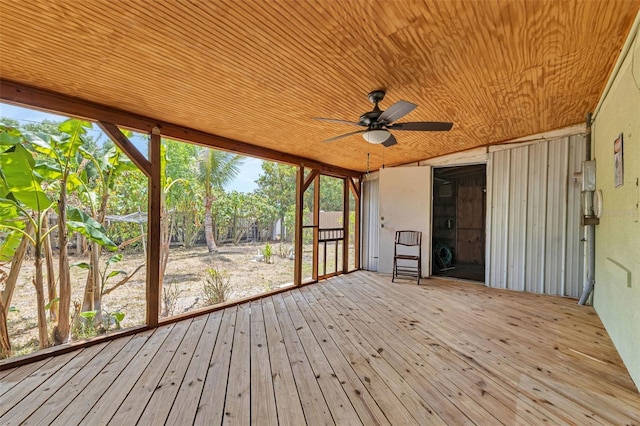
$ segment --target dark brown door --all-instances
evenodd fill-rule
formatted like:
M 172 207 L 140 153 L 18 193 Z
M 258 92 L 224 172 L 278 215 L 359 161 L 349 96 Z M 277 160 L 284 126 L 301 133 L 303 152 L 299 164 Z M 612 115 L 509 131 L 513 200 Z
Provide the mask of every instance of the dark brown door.
M 483 180 L 484 176 L 470 176 L 458 180 L 457 209 L 456 208 L 457 235 L 457 263 L 468 264 L 484 264 L 484 185 Z

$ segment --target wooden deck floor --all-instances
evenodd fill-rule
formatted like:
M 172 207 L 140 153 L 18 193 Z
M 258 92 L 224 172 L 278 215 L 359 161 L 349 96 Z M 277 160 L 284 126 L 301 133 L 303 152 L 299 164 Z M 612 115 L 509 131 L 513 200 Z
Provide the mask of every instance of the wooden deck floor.
M 573 300 L 489 289 L 479 285 L 426 279 L 420 287 L 411 282 L 391 284 L 389 278 L 368 272 L 358 272 L 228 309 L 51 358 L 0 373 L 0 424 L 174 425 L 193 424 L 393 424 L 484 424 L 640 424 L 640 397 L 593 308 L 576 306 Z

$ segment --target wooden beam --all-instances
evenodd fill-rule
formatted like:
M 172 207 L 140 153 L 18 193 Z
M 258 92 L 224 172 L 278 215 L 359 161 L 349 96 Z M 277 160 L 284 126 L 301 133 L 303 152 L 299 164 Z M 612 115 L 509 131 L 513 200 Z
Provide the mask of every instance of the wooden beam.
M 303 199 L 304 193 L 303 189 L 304 181 L 304 167 L 301 163 L 297 169 L 296 178 L 296 201 L 295 224 L 295 242 L 294 240 L 295 247 L 294 251 L 295 255 L 294 274 L 294 284 L 299 287 L 302 283 L 302 269 L 303 247 Z
M 157 326 L 159 318 L 161 295 L 160 270 L 161 224 L 162 202 L 161 171 L 161 137 L 159 128 L 154 128 L 152 131 L 149 145 L 151 170 L 149 182 L 148 211 L 148 226 L 147 230 L 148 240 L 147 265 L 146 299 L 147 299 L 147 324 L 152 327 Z
M 352 180 L 349 178 L 345 178 L 347 179 L 343 179 L 343 226 L 344 230 L 343 251 L 343 262 L 342 273 L 348 273 L 349 257 L 349 202 L 350 184 L 347 182 Z
M 360 200 L 360 184 L 361 180 L 359 179 L 357 185 L 351 176 L 347 180 L 350 189 L 356 200 Z
M 149 179 L 151 176 L 151 164 L 127 137 L 122 133 L 118 127 L 110 123 L 99 121 L 97 124 L 111 139 L 133 162 Z
M 326 174 L 338 177 L 351 176 L 355 177 L 360 176 L 360 172 L 326 164 L 287 153 L 207 133 L 190 128 L 165 122 L 72 97 L 24 85 L 0 78 L 0 98 L 5 102 L 81 118 L 92 121 L 112 123 L 120 127 L 148 134 L 156 127 L 161 130 L 163 137 L 198 144 L 205 146 L 273 161 L 294 165 L 303 164 L 307 167 L 321 171 Z
M 355 229 L 354 243 L 355 247 L 354 253 L 355 259 L 354 266 L 356 270 L 360 270 L 360 250 L 361 244 L 360 240 L 361 201 L 361 196 L 362 180 L 358 179 L 357 185 L 352 178 L 347 178 L 350 183 L 350 187 L 355 199 L 355 225 L 354 223 Z
M 309 174 L 305 180 L 303 187 L 303 192 L 305 192 L 307 190 L 311 183 L 319 173 L 319 171 L 317 170 L 312 170 Z
M 318 260 L 319 246 L 319 228 L 320 206 L 320 174 L 317 174 L 314 178 L 314 199 L 313 222 L 314 226 L 313 231 L 313 247 L 312 270 L 312 277 L 314 281 L 318 281 L 318 272 L 319 264 Z

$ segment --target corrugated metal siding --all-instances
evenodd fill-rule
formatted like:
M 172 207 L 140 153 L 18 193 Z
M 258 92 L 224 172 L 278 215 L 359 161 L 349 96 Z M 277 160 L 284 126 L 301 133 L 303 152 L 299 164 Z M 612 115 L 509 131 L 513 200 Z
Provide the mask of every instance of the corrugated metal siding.
M 379 179 L 369 180 L 363 182 L 362 209 L 362 259 L 361 265 L 363 269 L 371 271 L 378 271 L 379 231 Z
M 540 254 L 545 253 L 546 216 L 548 143 L 538 143 L 529 147 L 529 162 L 527 194 L 528 198 L 526 249 L 525 282 L 525 292 L 544 293 L 544 278 L 545 268 L 544 257 Z
M 581 173 L 582 169 L 582 163 L 586 157 L 586 146 L 581 137 L 574 136 L 570 138 L 569 153 L 568 188 L 568 202 L 567 241 L 566 276 L 565 281 L 566 283 L 564 295 L 569 296 L 577 297 L 581 294 L 584 278 L 584 252 L 585 246 L 583 241 L 584 235 L 584 227 L 580 225 L 580 221 L 570 220 L 573 218 L 580 218 L 582 209 L 581 184 L 580 179 L 576 178 L 576 173 Z
M 512 289 L 517 290 L 524 291 L 524 287 L 526 236 L 526 226 L 528 199 L 527 192 L 522 189 L 527 187 L 528 171 L 528 146 L 507 151 L 511 156 L 510 160 L 509 181 L 509 221 L 508 225 L 510 232 L 508 232 L 508 254 L 507 259 L 508 263 L 507 276 L 507 281 Z
M 568 138 L 563 138 L 558 141 L 549 143 L 548 168 L 547 191 L 547 223 L 545 249 L 545 294 L 562 295 L 564 284 L 564 273 L 566 250 L 567 191 L 568 155 Z
M 490 267 L 487 284 L 493 287 L 575 297 L 579 296 L 583 274 L 583 259 L 582 228 L 580 224 L 580 186 L 573 175 L 581 170 L 581 164 L 585 157 L 585 142 L 582 136 L 569 137 L 491 153 L 489 201 L 491 205 L 489 244 L 488 250 Z
M 511 156 L 509 150 L 492 153 L 492 174 L 491 182 L 492 188 L 492 194 L 491 209 L 492 215 L 491 240 L 490 275 L 489 281 L 492 287 L 507 288 L 508 234 L 509 201 L 510 189 L 509 173 Z

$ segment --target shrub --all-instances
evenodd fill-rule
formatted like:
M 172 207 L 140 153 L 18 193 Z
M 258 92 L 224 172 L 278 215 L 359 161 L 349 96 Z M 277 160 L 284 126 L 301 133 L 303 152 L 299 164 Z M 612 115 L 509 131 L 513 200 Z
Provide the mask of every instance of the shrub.
M 207 274 L 206 281 L 203 288 L 205 302 L 209 305 L 213 305 L 223 303 L 229 299 L 231 292 L 230 276 L 228 272 L 224 271 L 220 271 L 216 268 L 210 268 L 206 270 Z
M 264 262 L 267 263 L 271 263 L 271 258 L 273 253 L 273 249 L 270 243 L 268 241 L 262 251 L 262 255 L 264 256 Z
M 181 292 L 183 292 L 179 288 L 175 279 L 173 279 L 168 283 L 163 285 L 162 294 L 163 309 L 160 317 L 167 317 L 173 315 Z

